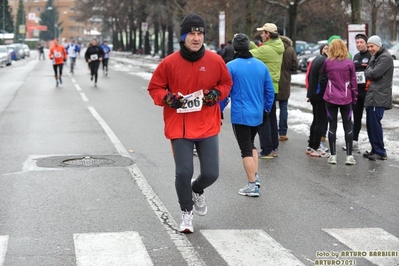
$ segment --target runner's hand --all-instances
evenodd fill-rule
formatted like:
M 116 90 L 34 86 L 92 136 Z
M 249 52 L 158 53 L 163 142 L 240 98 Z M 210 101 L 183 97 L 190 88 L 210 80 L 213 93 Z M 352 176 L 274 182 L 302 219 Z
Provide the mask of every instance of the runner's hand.
M 209 90 L 205 90 L 204 93 L 203 101 L 206 106 L 214 106 L 218 101 L 220 96 L 220 92 L 216 89 L 213 89 Z
M 179 96 L 175 94 L 168 92 L 163 99 L 163 102 L 168 106 L 172 108 L 177 109 L 181 108 L 185 105 L 185 101 L 186 102 L 182 96 Z

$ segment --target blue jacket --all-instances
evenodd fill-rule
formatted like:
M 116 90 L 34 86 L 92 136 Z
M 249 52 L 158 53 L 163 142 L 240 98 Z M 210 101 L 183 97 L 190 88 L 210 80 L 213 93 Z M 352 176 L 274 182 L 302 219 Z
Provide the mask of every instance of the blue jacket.
M 268 69 L 263 62 L 253 57 L 249 58 L 237 58 L 227 63 L 228 70 L 233 81 L 233 85 L 230 92 L 231 106 L 231 121 L 233 124 L 237 124 L 249 126 L 259 126 L 263 121 L 264 111 L 270 112 L 274 99 L 274 89 L 272 79 Z
M 110 50 L 109 46 L 108 46 L 104 44 L 102 44 L 101 47 L 103 49 L 104 53 L 104 58 L 109 58 L 109 54 L 111 50 Z

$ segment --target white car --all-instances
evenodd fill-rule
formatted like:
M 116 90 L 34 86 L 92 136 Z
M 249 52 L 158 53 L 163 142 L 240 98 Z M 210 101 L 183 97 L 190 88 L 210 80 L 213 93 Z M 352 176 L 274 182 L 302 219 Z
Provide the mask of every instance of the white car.
M 6 46 L 2 45 L 0 45 L 0 65 L 1 67 L 8 66 L 10 61 L 10 55 L 8 51 Z
M 23 49 L 25 57 L 30 57 L 30 49 L 28 45 L 24 44 L 22 44 Z
M 392 56 L 394 60 L 399 59 L 399 43 L 396 44 L 387 50 L 389 51 L 389 52 Z

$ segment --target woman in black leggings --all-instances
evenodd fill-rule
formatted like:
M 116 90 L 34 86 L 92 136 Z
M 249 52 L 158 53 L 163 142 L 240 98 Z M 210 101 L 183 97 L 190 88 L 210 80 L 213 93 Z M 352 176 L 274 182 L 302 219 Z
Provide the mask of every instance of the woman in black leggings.
M 328 58 L 326 59 L 321 72 L 328 77 L 326 89 L 323 98 L 326 102 L 327 116 L 329 123 L 328 137 L 331 155 L 327 161 L 331 164 L 337 164 L 336 145 L 336 137 L 338 109 L 340 109 L 342 119 L 345 133 L 346 151 L 346 156 L 345 165 L 354 165 L 356 162 L 352 153 L 353 137 L 352 114 L 352 104 L 356 104 L 358 91 L 356 77 L 356 73 L 353 61 L 349 59 L 349 54 L 345 43 L 339 39 L 331 41 L 328 51 Z

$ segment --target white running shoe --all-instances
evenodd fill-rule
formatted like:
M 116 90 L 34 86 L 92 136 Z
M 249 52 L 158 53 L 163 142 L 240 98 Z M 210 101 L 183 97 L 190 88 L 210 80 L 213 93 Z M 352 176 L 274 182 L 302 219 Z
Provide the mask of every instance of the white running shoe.
M 193 212 L 191 211 L 183 211 L 182 214 L 182 219 L 179 225 L 178 231 L 184 233 L 193 233 L 194 231 L 192 222 L 193 218 Z
M 328 159 L 328 163 L 333 164 L 337 164 L 336 155 L 331 155 Z
M 355 160 L 353 155 L 350 155 L 346 156 L 346 159 L 345 164 L 348 165 L 354 165 L 356 164 L 356 160 Z

